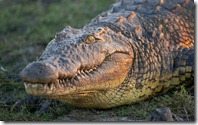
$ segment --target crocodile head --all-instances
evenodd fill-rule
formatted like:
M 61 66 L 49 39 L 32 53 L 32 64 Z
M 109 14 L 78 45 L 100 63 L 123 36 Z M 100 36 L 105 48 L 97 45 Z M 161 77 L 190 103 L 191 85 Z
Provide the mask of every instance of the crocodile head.
M 25 67 L 21 73 L 21 77 L 24 82 L 25 88 L 28 93 L 32 95 L 55 99 L 60 100 L 75 106 L 82 107 L 92 107 L 96 108 L 101 106 L 98 105 L 103 105 L 105 106 L 104 102 L 98 102 L 96 101 L 98 97 L 101 93 L 105 93 L 121 85 L 126 78 L 131 66 L 133 59 L 133 53 L 132 49 L 127 41 L 129 41 L 127 38 L 115 32 L 109 28 L 104 26 L 95 26 L 87 26 L 81 29 L 74 29 L 70 27 L 66 27 L 62 32 L 56 34 L 55 38 L 48 44 L 45 50 L 41 56 L 37 61 L 31 63 Z M 96 102 L 95 104 L 88 104 L 89 101 Z M 113 93 L 112 96 L 116 96 Z

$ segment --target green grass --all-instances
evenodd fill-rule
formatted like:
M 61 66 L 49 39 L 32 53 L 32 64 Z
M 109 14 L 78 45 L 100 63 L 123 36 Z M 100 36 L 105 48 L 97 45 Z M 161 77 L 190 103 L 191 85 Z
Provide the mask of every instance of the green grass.
M 34 105 L 25 104 L 22 108 L 17 106 L 19 100 L 23 100 L 25 97 L 25 90 L 22 82 L 18 78 L 18 73 L 29 63 L 39 58 L 49 41 L 54 38 L 54 35 L 69 25 L 76 28 L 80 28 L 91 21 L 91 19 L 100 13 L 108 9 L 109 5 L 116 0 L 0 0 L 0 95 L 0 120 L 7 121 L 52 121 L 62 116 L 70 114 L 71 111 L 78 111 L 77 115 L 79 115 L 79 120 L 83 118 L 87 118 L 87 114 L 92 113 L 88 116 L 107 117 L 110 117 L 107 112 L 111 112 L 110 115 L 121 117 L 126 116 L 135 119 L 145 119 L 152 110 L 161 107 L 170 107 L 173 112 L 181 116 L 184 115 L 184 116 L 188 115 L 192 119 L 194 119 L 194 97 L 186 91 L 184 87 L 178 92 L 171 95 L 169 94 L 152 98 L 151 100 L 131 105 L 118 107 L 108 110 L 85 110 L 77 109 L 74 107 L 66 106 L 61 103 L 54 103 L 46 113 L 36 113 L 36 108 L 40 107 L 48 100 L 40 98 L 39 102 Z M 98 114 L 96 112 L 100 112 L 101 113 Z M 95 118 L 93 117 L 89 119 Z
M 84 25 L 90 22 L 92 18 L 103 11 L 108 9 L 109 5 L 115 0 L 99 0 L 101 1 L 95 0 L 55 0 L 53 3 L 53 0 L 36 0 L 19 0 L 15 1 L 11 0 L 2 0 L 0 3 L 0 42 L 0 58 L 1 56 L 0 65 L 2 66 L 10 72 L 19 72 L 25 65 L 39 57 L 47 44 L 51 39 L 53 39 L 56 33 L 62 30 L 69 25 L 76 28 L 80 28 Z
M 194 119 L 195 107 L 194 97 L 188 93 L 184 86 L 182 86 L 180 87 L 182 88 L 177 91 L 170 92 L 169 94 L 153 97 L 153 98 L 147 101 L 127 106 L 123 106 L 118 109 L 116 109 L 116 113 L 120 116 L 128 116 L 138 120 L 142 119 L 146 119 L 152 111 L 158 108 L 160 108 L 169 107 L 173 113 L 174 113 L 179 116 L 184 118 L 185 120 L 190 119 Z

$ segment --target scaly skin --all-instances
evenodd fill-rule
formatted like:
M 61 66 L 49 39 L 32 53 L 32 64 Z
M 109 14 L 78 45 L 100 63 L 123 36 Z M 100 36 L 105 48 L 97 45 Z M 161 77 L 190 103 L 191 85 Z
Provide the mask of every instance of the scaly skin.
M 64 30 L 57 34 L 55 38 L 49 43 L 44 52 L 38 60 L 28 65 L 21 73 L 21 77 L 24 82 L 27 93 L 32 95 L 55 99 L 77 107 L 86 108 L 108 108 L 133 103 L 144 100 L 157 93 L 166 91 L 185 82 L 187 84 L 192 83 L 188 80 L 194 80 L 194 2 L 191 0 L 123 0 L 113 4 L 108 11 L 101 14 L 92 20 L 91 23 L 85 26 L 81 29 L 74 29 L 68 26 Z

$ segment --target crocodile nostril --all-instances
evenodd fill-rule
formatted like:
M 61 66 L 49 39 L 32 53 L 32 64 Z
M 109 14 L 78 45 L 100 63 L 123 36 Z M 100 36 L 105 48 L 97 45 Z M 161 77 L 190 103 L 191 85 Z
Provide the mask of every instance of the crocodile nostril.
M 23 70 L 20 74 L 21 77 L 24 82 L 37 83 L 47 83 L 52 82 L 58 78 L 58 74 L 55 67 L 50 64 L 41 62 L 34 62 L 32 63 L 27 66 Z

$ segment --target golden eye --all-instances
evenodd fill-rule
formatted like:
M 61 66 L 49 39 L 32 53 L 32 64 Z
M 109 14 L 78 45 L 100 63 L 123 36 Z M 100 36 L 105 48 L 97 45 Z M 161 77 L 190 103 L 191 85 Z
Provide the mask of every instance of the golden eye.
M 85 43 L 90 44 L 90 43 L 94 43 L 95 41 L 95 37 L 92 35 L 88 35 L 86 39 L 85 38 Z

